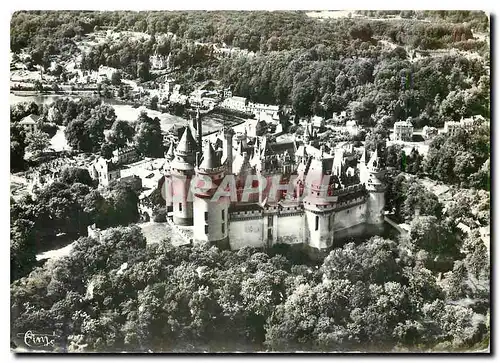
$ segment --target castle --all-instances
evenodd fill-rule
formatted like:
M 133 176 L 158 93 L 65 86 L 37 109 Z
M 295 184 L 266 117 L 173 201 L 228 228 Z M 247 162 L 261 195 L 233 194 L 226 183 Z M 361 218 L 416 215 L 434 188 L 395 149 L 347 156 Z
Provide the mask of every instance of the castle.
M 381 229 L 384 222 L 385 189 L 383 169 L 376 151 L 369 156 L 364 150 L 361 159 L 357 157 L 352 144 L 341 145 L 327 151 L 324 145 L 317 147 L 316 135 L 310 124 L 306 127 L 303 142 L 270 142 L 266 136 L 249 138 L 245 135 L 236 138 L 232 128 L 224 128 L 217 133 L 215 141 L 202 140 L 201 119 L 199 110 L 192 123 L 185 128 L 177 145 L 171 144 L 166 156 L 164 192 L 167 200 L 167 208 L 172 211 L 170 221 L 184 230 L 191 230 L 192 242 L 207 241 L 223 248 L 239 249 L 245 246 L 264 248 L 280 243 L 297 245 L 316 251 L 324 251 L 339 244 L 346 238 Z

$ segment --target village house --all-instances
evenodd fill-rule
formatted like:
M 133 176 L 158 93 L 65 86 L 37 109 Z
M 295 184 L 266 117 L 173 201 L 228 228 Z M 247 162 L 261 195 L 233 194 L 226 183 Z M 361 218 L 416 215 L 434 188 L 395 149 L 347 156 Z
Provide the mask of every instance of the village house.
M 138 160 L 139 160 L 140 157 L 135 147 L 131 146 L 127 146 L 113 151 L 113 153 L 112 162 L 118 165 L 121 165 L 134 162 Z
M 393 136 L 394 140 L 401 141 L 411 141 L 413 136 L 413 126 L 411 122 L 407 121 L 398 121 L 394 123 L 394 132 Z
M 40 116 L 34 114 L 30 114 L 22 119 L 19 123 L 27 132 L 34 132 L 36 131 L 38 127 L 37 126 Z
M 318 128 L 323 128 L 325 125 L 325 120 L 323 117 L 317 116 L 313 116 L 311 120 L 313 127 Z
M 220 105 L 221 107 L 239 111 L 241 112 L 245 112 L 247 103 L 246 98 L 237 96 L 231 96 L 233 97 L 226 98 Z
M 106 187 L 110 185 L 114 181 L 120 179 L 120 171 L 118 165 L 109 160 L 102 157 L 99 157 L 96 162 L 90 165 L 89 169 L 89 173 L 92 179 L 98 180 L 99 187 Z

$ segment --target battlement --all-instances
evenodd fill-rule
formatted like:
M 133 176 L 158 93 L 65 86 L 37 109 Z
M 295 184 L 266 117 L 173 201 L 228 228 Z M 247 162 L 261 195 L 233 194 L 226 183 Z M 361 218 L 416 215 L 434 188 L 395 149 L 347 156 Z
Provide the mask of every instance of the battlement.
M 263 214 L 263 209 L 261 205 L 252 203 L 247 204 L 240 204 L 232 205 L 229 210 L 229 214 L 232 221 L 234 219 L 251 218 L 261 218 Z
M 362 195 L 356 195 L 355 197 L 340 201 L 336 204 L 336 206 L 335 210 L 337 211 L 352 207 L 353 206 L 361 204 L 366 202 L 366 195 L 364 194 Z
M 222 166 L 211 168 L 196 167 L 195 171 L 201 173 L 205 174 L 209 174 L 220 173 L 226 171 L 227 167 L 224 165 L 220 165 Z
M 347 194 L 354 193 L 360 191 L 364 191 L 366 188 L 364 184 L 363 183 L 359 183 L 359 184 L 352 185 L 344 188 L 334 190 L 333 193 L 333 195 L 338 196 L 342 196 Z

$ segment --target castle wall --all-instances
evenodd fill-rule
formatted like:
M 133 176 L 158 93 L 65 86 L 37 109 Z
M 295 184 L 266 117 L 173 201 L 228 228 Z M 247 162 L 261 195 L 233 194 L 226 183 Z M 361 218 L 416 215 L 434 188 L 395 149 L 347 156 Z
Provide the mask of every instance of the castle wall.
M 292 244 L 302 244 L 304 241 L 305 223 L 304 214 L 300 214 L 286 215 L 282 215 L 278 216 L 277 221 L 277 230 L 276 235 L 277 237 L 275 243 Z
M 231 218 L 229 225 L 229 240 L 231 250 L 237 250 L 246 246 L 258 248 L 262 248 L 266 247 L 266 239 L 264 238 L 263 217 L 259 216 L 254 218 L 236 219 Z
M 358 224 L 366 222 L 367 203 L 362 203 L 350 207 L 338 210 L 335 212 L 334 223 L 334 230 L 336 231 L 352 227 Z
M 384 223 L 384 218 L 385 196 L 384 191 L 371 191 L 368 195 L 367 223 L 376 225 L 380 225 Z
M 347 242 L 350 238 L 356 238 L 367 235 L 370 230 L 370 226 L 365 223 L 360 223 L 350 227 L 338 230 L 335 231 L 335 236 L 333 246 L 336 247 L 340 247 Z

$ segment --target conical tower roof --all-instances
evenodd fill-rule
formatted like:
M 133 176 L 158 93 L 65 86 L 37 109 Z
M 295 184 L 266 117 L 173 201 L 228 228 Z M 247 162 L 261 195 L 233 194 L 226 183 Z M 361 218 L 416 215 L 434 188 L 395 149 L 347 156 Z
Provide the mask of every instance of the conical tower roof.
M 173 143 L 170 143 L 169 149 L 168 150 L 166 154 L 166 160 L 169 161 L 173 160 L 175 156 L 174 153 Z
M 365 164 L 366 164 L 367 155 L 367 151 L 365 147 L 362 152 L 361 159 L 360 158 L 360 163 Z
M 215 150 L 210 142 L 207 142 L 204 147 L 203 156 L 203 158 L 199 166 L 200 168 L 205 169 L 212 169 L 217 168 L 221 166 L 220 161 L 216 154 Z
M 196 142 L 192 135 L 191 131 L 189 127 L 185 127 L 185 129 L 180 141 L 179 142 L 176 149 L 176 153 L 179 153 L 185 155 L 193 153 L 196 151 Z

